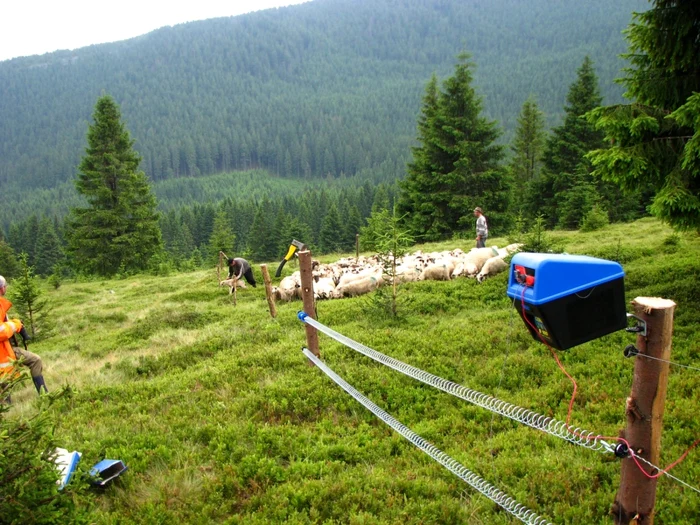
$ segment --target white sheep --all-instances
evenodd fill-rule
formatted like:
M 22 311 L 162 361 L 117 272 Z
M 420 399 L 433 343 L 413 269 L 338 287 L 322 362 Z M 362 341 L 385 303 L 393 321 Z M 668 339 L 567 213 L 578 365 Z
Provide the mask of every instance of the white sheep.
M 374 276 L 361 276 L 353 280 L 341 285 L 339 284 L 336 288 L 333 295 L 334 298 L 353 297 L 368 293 L 380 287 L 383 282 L 383 278 L 380 277 L 379 279 Z
M 508 254 L 512 254 L 518 252 L 524 247 L 524 243 L 514 243 L 505 247 L 505 251 L 506 250 Z
M 272 288 L 272 293 L 276 300 L 289 301 L 293 299 L 301 297 L 300 289 L 301 285 L 299 272 L 296 272 L 290 276 L 284 277 L 280 282 L 279 286 Z
M 332 298 L 336 287 L 334 280 L 330 277 L 319 277 L 314 279 L 313 285 L 314 293 L 314 297 L 317 299 L 328 299 Z
M 489 258 L 498 256 L 498 250 L 496 247 L 490 248 L 475 248 L 466 254 L 464 262 L 465 266 L 463 275 L 470 277 L 475 277 Z
M 422 272 L 415 267 L 407 266 L 401 265 L 396 267 L 395 274 L 395 279 L 397 283 L 406 282 L 411 282 L 419 280 L 421 273 Z
M 451 260 L 441 259 L 432 264 L 429 264 L 423 271 L 421 275 L 421 280 L 433 280 L 448 281 L 450 280 L 455 266 Z
M 233 293 L 234 287 L 243 289 L 247 287 L 243 280 L 232 278 L 233 279 L 228 279 L 220 281 L 219 287 L 225 286 L 229 286 L 230 290 L 229 294 L 231 295 Z
M 504 271 L 508 268 L 508 264 L 500 257 L 494 257 L 487 260 L 484 264 L 481 270 L 476 277 L 477 281 L 481 283 L 487 278 L 495 275 Z

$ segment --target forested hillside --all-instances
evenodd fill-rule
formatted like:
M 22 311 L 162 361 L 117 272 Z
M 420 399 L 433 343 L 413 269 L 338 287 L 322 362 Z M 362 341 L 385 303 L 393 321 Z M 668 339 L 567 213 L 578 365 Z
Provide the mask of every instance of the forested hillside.
M 627 49 L 621 33 L 630 21 L 632 11 L 647 9 L 643 0 L 600 1 L 502 0 L 316 0 L 302 5 L 163 28 L 133 40 L 0 62 L 0 181 L 3 201 L 15 189 L 51 187 L 73 178 L 85 145 L 85 134 L 94 103 L 103 91 L 116 98 L 143 158 L 142 168 L 154 181 L 260 167 L 283 177 L 305 178 L 365 174 L 377 180 L 390 180 L 403 175 L 413 141 L 421 94 L 433 71 L 442 77 L 449 72 L 459 51 L 468 51 L 477 65 L 474 82 L 485 99 L 485 110 L 511 137 L 521 105 L 533 93 L 551 126 L 559 122 L 566 92 L 583 57 L 589 54 L 598 74 L 605 103 L 620 101 L 622 89 L 613 83 L 624 63 L 618 56 Z

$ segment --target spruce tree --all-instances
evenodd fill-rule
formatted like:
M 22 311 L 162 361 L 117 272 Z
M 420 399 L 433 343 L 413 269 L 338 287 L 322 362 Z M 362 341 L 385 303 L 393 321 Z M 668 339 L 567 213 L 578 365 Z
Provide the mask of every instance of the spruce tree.
M 629 45 L 629 53 L 625 56 L 632 62 L 621 82 L 627 87 L 626 97 L 634 101 L 630 104 L 602 107 L 590 112 L 589 121 L 605 134 L 605 140 L 611 144 L 610 148 L 594 151 L 590 156 L 596 174 L 624 189 L 648 189 L 654 197 L 650 208 L 652 213 L 676 228 L 700 230 L 700 116 L 700 7 L 697 2 L 674 0 L 655 0 L 651 9 L 642 13 L 636 13 L 626 35 Z
M 195 247 L 195 244 L 191 233 L 187 224 L 183 222 L 181 225 L 174 230 L 174 235 L 171 246 L 171 254 L 175 259 L 178 266 L 183 261 L 190 257 Z
M 343 228 L 338 210 L 335 204 L 331 204 L 323 220 L 319 234 L 319 248 L 322 253 L 333 253 L 340 252 L 343 247 L 342 236 L 343 238 Z
M 359 234 L 364 222 L 361 217 L 357 205 L 349 205 L 347 218 L 344 222 L 344 238 L 345 240 L 343 248 L 349 250 L 355 249 L 356 235 Z
M 521 187 L 530 181 L 538 177 L 542 163 L 541 159 L 545 140 L 545 127 L 543 114 L 533 97 L 529 97 L 523 105 L 518 121 L 514 139 L 511 148 L 513 156 L 510 162 L 510 170 L 513 181 Z
M 98 98 L 93 116 L 94 123 L 90 125 L 87 135 L 88 147 L 79 167 L 76 185 L 78 191 L 87 201 L 87 207 L 72 208 L 68 223 L 68 250 L 73 265 L 79 270 L 106 276 L 113 275 L 120 271 L 133 271 L 145 269 L 151 256 L 160 251 L 162 242 L 156 209 L 156 200 L 145 173 L 138 169 L 142 157 L 133 149 L 134 142 L 122 121 L 119 107 L 109 95 Z
M 63 250 L 52 220 L 44 217 L 40 222 L 40 232 L 37 237 L 35 251 L 35 266 L 37 269 L 37 274 L 43 276 L 48 276 L 54 273 L 55 269 L 63 262 L 64 256 Z
M 277 248 L 272 230 L 274 226 L 272 214 L 272 205 L 268 199 L 264 199 L 257 209 L 251 228 L 248 243 L 248 251 L 251 257 L 256 261 L 272 261 L 278 258 L 278 254 Z
M 28 264 L 28 255 L 24 253 L 19 257 L 20 267 L 20 273 L 17 279 L 13 280 L 11 291 L 11 298 L 14 307 L 18 313 L 24 324 L 29 330 L 33 339 L 40 332 L 45 336 L 49 334 L 51 330 L 51 324 L 49 320 L 47 308 L 47 300 L 41 298 L 42 293 L 34 278 L 34 268 Z
M 567 194 L 570 190 L 577 194 L 581 188 L 574 188 L 576 184 L 586 186 L 592 182 L 591 167 L 585 156 L 589 151 L 599 148 L 603 145 L 601 133 L 596 131 L 584 118 L 584 114 L 599 105 L 602 99 L 598 86 L 598 80 L 591 60 L 587 55 L 577 71 L 577 78 L 570 87 L 567 95 L 564 122 L 553 131 L 547 142 L 543 156 L 544 167 L 543 180 L 536 185 L 537 197 L 544 203 L 536 209 L 531 204 L 529 212 L 531 216 L 543 214 L 550 227 L 562 222 L 560 205 L 567 199 Z M 578 215 L 571 209 L 563 226 L 578 227 L 578 223 L 589 209 L 580 209 Z
M 2 275 L 7 278 L 12 278 L 20 274 L 20 265 L 14 251 L 10 245 L 3 240 L 0 240 L 0 268 L 2 268 Z
M 499 163 L 503 156 L 502 146 L 495 143 L 500 133 L 494 121 L 490 121 L 481 115 L 483 103 L 472 86 L 472 65 L 467 54 L 461 54 L 453 76 L 444 81 L 442 90 L 438 90 L 436 76 L 428 83 L 418 124 L 420 146 L 413 149 L 413 160 L 408 166 L 408 176 L 401 186 L 402 191 L 398 213 L 407 216 L 413 233 L 426 239 L 432 240 L 451 236 L 456 230 L 473 226 L 472 209 L 479 205 L 487 211 L 491 225 L 497 227 L 506 225 L 510 183 Z
M 218 260 L 220 250 L 227 254 L 234 252 L 235 235 L 231 226 L 229 218 L 224 210 L 220 210 L 216 215 L 214 219 L 213 230 L 209 240 L 208 252 L 210 261 L 215 264 Z

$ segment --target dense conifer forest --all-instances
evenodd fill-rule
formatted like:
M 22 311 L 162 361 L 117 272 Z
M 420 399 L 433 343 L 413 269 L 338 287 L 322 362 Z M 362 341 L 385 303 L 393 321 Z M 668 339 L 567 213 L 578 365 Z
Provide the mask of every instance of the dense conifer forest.
M 369 173 L 395 179 L 403 174 L 415 133 L 415 122 L 424 85 L 433 73 L 446 76 L 460 51 L 470 52 L 476 64 L 475 83 L 485 100 L 485 112 L 503 127 L 506 139 L 512 135 L 520 107 L 530 94 L 536 97 L 551 127 L 560 121 L 566 90 L 585 55 L 592 57 L 606 102 L 621 101 L 622 88 L 613 83 L 624 63 L 618 55 L 626 50 L 622 32 L 630 21 L 632 11 L 647 8 L 643 0 L 568 2 L 529 1 L 316 0 L 297 6 L 162 28 L 139 38 L 2 62 L 0 66 L 0 184 L 12 186 L 50 187 L 73 178 L 85 145 L 85 134 L 94 102 L 104 91 L 115 98 L 143 156 L 143 170 L 154 181 L 260 167 L 283 177 L 306 178 Z
M 426 87 L 432 81 L 438 90 L 448 79 L 461 53 L 469 60 L 471 81 L 481 117 L 493 123 L 492 139 L 503 152 L 505 171 L 496 171 L 501 198 L 483 186 L 459 202 L 489 206 L 496 234 L 505 234 L 520 213 L 531 219 L 554 202 L 564 202 L 571 213 L 547 212 L 548 225 L 577 228 L 594 205 L 600 204 L 612 220 L 630 220 L 643 213 L 646 202 L 638 193 L 622 208 L 618 193 L 592 188 L 588 174 L 567 185 L 551 184 L 551 175 L 524 180 L 517 173 L 519 150 L 506 145 L 521 134 L 523 104 L 540 116 L 539 144 L 549 128 L 554 132 L 542 153 L 547 159 L 573 147 L 572 170 L 587 150 L 603 143 L 584 140 L 578 112 L 593 109 L 590 104 L 568 106 L 583 64 L 589 69 L 591 100 L 606 103 L 622 102 L 622 88 L 613 81 L 623 73 L 624 31 L 634 12 L 648 7 L 643 1 L 601 2 L 514 1 L 316 0 L 302 5 L 163 28 L 136 39 L 0 62 L 0 242 L 16 254 L 25 252 L 31 265 L 39 264 L 37 253 L 55 253 L 37 272 L 50 275 L 67 247 L 65 219 L 70 209 L 85 205 L 74 185 L 95 100 L 107 93 L 117 102 L 141 160 L 139 167 L 154 184 L 165 251 L 178 265 L 195 266 L 219 252 L 211 238 L 235 239 L 228 249 L 262 261 L 276 258 L 291 236 L 301 237 L 322 252 L 349 250 L 371 212 L 392 207 L 421 137 L 416 128 Z M 458 213 L 438 236 L 460 235 L 471 227 L 469 216 Z M 528 186 L 523 199 L 508 200 L 512 181 Z M 226 216 L 232 237 L 214 227 L 216 216 Z M 569 171 L 545 163 L 545 168 L 570 180 Z

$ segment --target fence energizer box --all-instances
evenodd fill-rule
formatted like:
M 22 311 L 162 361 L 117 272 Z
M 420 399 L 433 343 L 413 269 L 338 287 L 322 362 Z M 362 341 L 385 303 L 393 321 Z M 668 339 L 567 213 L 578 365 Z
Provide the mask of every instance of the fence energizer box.
M 512 258 L 507 295 L 514 299 L 514 305 L 534 338 L 545 341 L 554 348 L 564 350 L 625 328 L 627 324 L 624 294 L 624 271 L 618 263 L 586 256 L 561 254 L 519 253 Z

